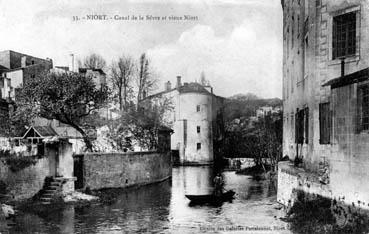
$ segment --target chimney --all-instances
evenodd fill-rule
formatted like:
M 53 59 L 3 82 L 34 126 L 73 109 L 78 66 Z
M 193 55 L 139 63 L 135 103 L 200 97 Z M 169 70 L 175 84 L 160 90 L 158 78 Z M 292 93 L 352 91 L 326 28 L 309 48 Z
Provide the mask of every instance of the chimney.
M 169 81 L 165 83 L 165 91 L 170 91 L 171 89 L 171 82 Z
M 70 54 L 70 58 L 69 71 L 74 72 L 75 71 L 74 66 L 74 54 Z
M 26 56 L 22 56 L 21 59 L 21 67 L 26 67 L 27 66 L 26 63 L 27 57 Z
M 177 86 L 175 87 L 180 87 L 182 85 L 181 82 L 181 76 L 177 76 Z

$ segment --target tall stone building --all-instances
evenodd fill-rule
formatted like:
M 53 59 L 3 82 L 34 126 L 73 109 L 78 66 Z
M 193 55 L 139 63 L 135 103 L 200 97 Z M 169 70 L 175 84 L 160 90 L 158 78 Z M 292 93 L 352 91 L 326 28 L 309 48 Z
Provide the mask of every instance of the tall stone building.
M 211 86 L 199 84 L 195 82 L 182 84 L 180 75 L 178 76 L 176 85 L 173 89 L 170 82 L 165 83 L 165 91 L 147 97 L 146 99 L 152 99 L 165 97 L 171 99 L 173 104 L 174 110 L 167 114 L 167 118 L 174 132 L 171 137 L 171 148 L 173 152 L 179 158 L 174 157 L 177 163 L 190 165 L 212 164 L 216 158 L 220 155 L 223 137 L 224 128 L 223 121 L 223 102 L 224 98 L 215 95 Z
M 0 74 L 3 81 L 1 86 L 1 98 L 6 99 L 13 99 L 16 97 L 16 93 L 17 89 L 21 88 L 24 82 L 28 79 L 32 79 L 37 75 L 43 72 L 48 72 L 53 66 L 52 60 L 48 58 L 44 59 L 39 58 L 29 55 L 17 52 L 10 50 L 0 51 Z
M 369 46 L 368 42 L 369 34 L 369 0 L 282 0 L 283 18 L 283 105 L 284 112 L 283 121 L 283 154 L 295 161 L 295 166 L 287 163 L 280 163 L 279 172 L 278 200 L 286 205 L 291 200 L 292 190 L 297 189 L 335 199 L 343 198 L 345 203 L 360 207 L 364 204 L 369 204 L 369 186 L 366 182 L 369 178 L 369 134 Z M 304 173 L 294 169 L 296 165 L 305 169 Z
M 14 107 L 14 103 L 16 96 L 17 90 L 19 90 L 27 79 L 31 79 L 43 72 L 47 72 L 51 69 L 53 65 L 52 60 L 48 58 L 44 59 L 39 58 L 29 55 L 17 52 L 10 50 L 0 51 L 0 122 L 3 124 L 0 124 L 1 131 L 0 134 L 0 148 L 9 147 L 9 143 L 6 132 L 10 131 L 9 130 L 9 113 Z

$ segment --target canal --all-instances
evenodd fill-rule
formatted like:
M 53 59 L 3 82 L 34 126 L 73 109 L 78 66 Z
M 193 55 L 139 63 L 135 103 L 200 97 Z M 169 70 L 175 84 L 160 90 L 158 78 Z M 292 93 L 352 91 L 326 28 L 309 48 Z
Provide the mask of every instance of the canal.
M 238 175 L 231 171 L 223 172 L 225 183 L 225 189 L 232 189 L 237 193 L 233 202 L 226 202 L 219 206 L 204 205 L 200 206 L 190 206 L 185 194 L 204 194 L 212 192 L 212 182 L 213 172 L 211 167 L 180 167 L 173 169 L 172 179 L 158 184 L 149 185 L 144 187 L 122 190 L 114 201 L 108 204 L 93 204 L 81 207 L 70 205 L 57 212 L 51 212 L 43 216 L 25 212 L 17 216 L 10 230 L 11 233 L 133 233 L 138 232 L 147 233 L 221 233 L 225 232 L 238 233 L 290 233 L 287 224 L 278 218 L 283 214 L 276 203 L 276 190 L 275 185 L 267 180 L 257 180 L 250 176 Z

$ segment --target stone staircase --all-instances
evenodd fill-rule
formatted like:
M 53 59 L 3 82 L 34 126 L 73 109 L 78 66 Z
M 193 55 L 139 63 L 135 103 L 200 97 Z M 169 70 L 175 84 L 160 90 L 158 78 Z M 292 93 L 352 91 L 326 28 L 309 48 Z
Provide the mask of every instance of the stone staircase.
M 44 185 L 41 191 L 40 192 L 40 199 L 41 203 L 46 205 L 51 203 L 54 198 L 61 194 L 63 182 L 64 182 L 64 178 L 62 177 L 46 177 L 45 180 Z

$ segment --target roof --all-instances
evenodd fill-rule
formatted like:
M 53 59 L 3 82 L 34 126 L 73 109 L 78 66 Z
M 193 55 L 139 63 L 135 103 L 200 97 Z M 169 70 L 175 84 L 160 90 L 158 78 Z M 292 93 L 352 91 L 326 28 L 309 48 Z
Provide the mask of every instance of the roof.
M 78 71 L 79 69 L 79 73 L 85 73 L 89 70 L 98 72 L 103 75 L 105 75 L 105 73 L 102 69 L 88 68 L 79 68 Z
M 160 132 L 173 132 L 173 129 L 169 127 L 163 125 L 159 127 L 158 130 Z
M 192 82 L 190 83 L 186 83 L 183 85 L 177 88 L 180 93 L 196 92 L 199 93 L 211 94 L 204 86 L 198 83 Z
M 190 82 L 192 83 L 185 83 L 179 87 L 173 88 L 169 90 L 165 90 L 152 95 L 148 96 L 142 100 L 144 100 L 149 99 L 160 96 L 167 93 L 171 92 L 175 90 L 178 90 L 179 93 L 191 93 L 189 92 L 201 93 L 215 96 L 216 97 L 222 99 L 224 99 L 224 97 L 218 96 L 208 91 L 205 87 L 207 87 L 211 88 L 211 86 L 204 86 L 200 84 L 195 82 Z
M 40 137 L 45 137 L 43 138 L 50 137 L 58 136 L 58 135 L 52 127 L 48 126 L 33 126 L 29 128 L 23 136 L 22 138 L 26 138 L 27 134 L 33 129 Z
M 331 86 L 331 89 L 337 88 L 356 83 L 366 80 L 369 78 L 369 68 L 365 68 L 356 72 L 346 75 L 342 77 L 337 78 L 330 80 L 327 82 L 322 85 L 324 86 Z
M 0 65 L 0 71 L 4 71 L 8 70 L 8 68 L 2 65 Z

